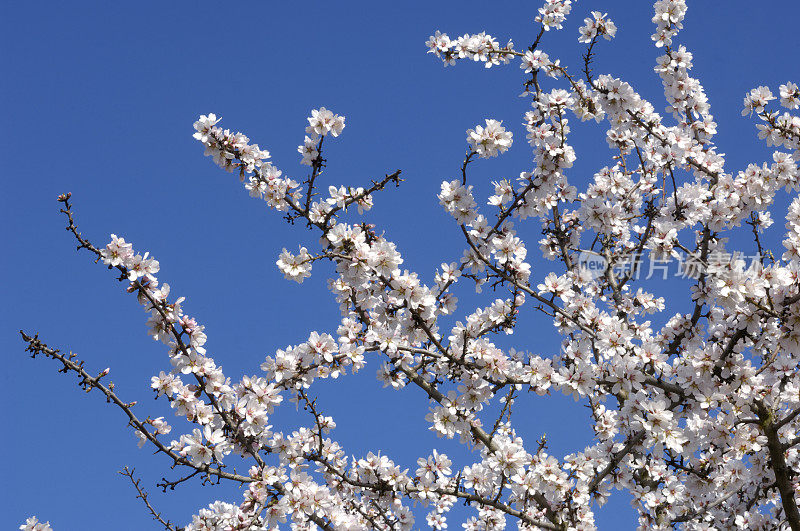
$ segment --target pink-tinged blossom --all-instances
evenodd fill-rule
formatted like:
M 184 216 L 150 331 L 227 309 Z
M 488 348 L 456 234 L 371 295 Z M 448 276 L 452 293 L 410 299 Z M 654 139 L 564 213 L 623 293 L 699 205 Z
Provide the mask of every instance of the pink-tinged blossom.
M 345 117 L 337 115 L 324 107 L 310 111 L 311 115 L 308 119 L 309 125 L 306 131 L 309 134 L 314 134 L 324 136 L 329 133 L 335 137 L 341 133 L 345 126 Z
M 38 517 L 32 516 L 27 518 L 25 523 L 19 527 L 20 530 L 25 531 L 52 531 L 52 527 L 51 527 L 49 522 L 39 522 Z
M 785 84 L 780 85 L 779 89 L 781 105 L 789 109 L 794 110 L 800 108 L 800 91 L 797 84 L 792 82 L 788 82 Z
M 101 252 L 104 264 L 114 267 L 128 263 L 129 263 L 133 256 L 132 244 L 128 243 L 127 244 L 123 238 L 118 238 L 115 234 L 111 234 L 111 238 L 112 240 Z
M 742 116 L 746 116 L 754 112 L 759 113 L 763 112 L 766 105 L 775 98 L 769 88 L 765 86 L 760 86 L 752 90 L 744 97 L 744 108 L 742 111 Z
M 284 274 L 285 278 L 301 283 L 306 278 L 311 277 L 311 257 L 305 247 L 301 247 L 298 254 L 289 253 L 284 247 L 278 260 L 276 263 L 280 271 Z
M 480 157 L 485 158 L 494 157 L 508 150 L 512 144 L 512 133 L 508 131 L 503 127 L 501 121 L 490 119 L 485 119 L 486 124 L 485 127 L 479 125 L 474 128 L 467 131 L 467 141 L 471 147 Z
M 536 70 L 547 67 L 551 64 L 549 58 L 548 54 L 540 50 L 532 51 L 526 51 L 522 57 L 520 66 L 526 73 L 530 73 Z
M 611 40 L 616 34 L 617 28 L 613 21 L 608 18 L 606 13 L 601 13 L 598 11 L 591 11 L 592 18 L 584 18 L 584 25 L 579 28 L 580 36 L 578 40 L 583 43 L 588 43 L 601 34 L 606 40 Z

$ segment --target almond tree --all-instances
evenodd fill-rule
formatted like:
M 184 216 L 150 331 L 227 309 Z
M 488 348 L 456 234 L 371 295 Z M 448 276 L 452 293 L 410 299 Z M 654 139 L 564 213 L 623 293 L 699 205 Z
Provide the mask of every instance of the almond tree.
M 221 128 L 214 113 L 199 117 L 194 136 L 221 168 L 238 176 L 251 197 L 262 200 L 292 223 L 318 231 L 320 247 L 283 251 L 276 264 L 286 277 L 301 283 L 320 260 L 336 267 L 329 285 L 342 311 L 341 323 L 334 332 L 311 332 L 307 340 L 267 356 L 256 375 L 231 379 L 207 353 L 204 328 L 158 278 L 159 262 L 115 234 L 104 248 L 96 246 L 77 229 L 70 193 L 58 197 L 71 234 L 92 258 L 107 265 L 147 311 L 149 333 L 165 345 L 171 366 L 152 378 L 152 388 L 189 426 L 176 436 L 164 417 L 150 417 L 118 394 L 102 372 L 22 331 L 29 352 L 54 359 L 62 372 L 77 374 L 81 388 L 97 391 L 123 411 L 137 436 L 187 475 L 167 484 L 172 487 L 194 476 L 243 484 L 244 499 L 212 503 L 182 528 L 162 518 L 130 469 L 125 471 L 153 517 L 167 530 L 258 529 L 290 525 L 294 529 L 408 529 L 421 526 L 411 508 L 427 507 L 426 525 L 441 530 L 454 503 L 473 508 L 464 529 L 502 529 L 512 520 L 520 529 L 595 530 L 594 515 L 615 488 L 629 491 L 635 500 L 641 529 L 800 529 L 800 434 L 800 197 L 794 196 L 787 217 L 783 253 L 766 249 L 760 235 L 772 223 L 770 208 L 779 189 L 796 192 L 800 154 L 800 117 L 789 113 L 800 107 L 800 93 L 795 83 L 780 85 L 779 98 L 762 85 L 745 96 L 743 113 L 756 119 L 760 138 L 776 148 L 771 161 L 731 171 L 714 143 L 716 127 L 703 87 L 691 74 L 692 54 L 676 41 L 687 9 L 684 0 L 659 0 L 654 4 L 655 46 L 663 51 L 654 68 L 663 83 L 668 115 L 662 115 L 624 80 L 592 72 L 591 63 L 601 39 L 611 40 L 618 29 L 605 13 L 592 12 L 578 32 L 586 48 L 582 64 L 569 68 L 543 49 L 547 32 L 560 30 L 573 6 L 571 0 L 549 0 L 537 11 L 538 36 L 524 49 L 482 33 L 453 38 L 437 31 L 426 44 L 447 66 L 468 59 L 488 67 L 515 62 L 523 69 L 523 88 L 532 105 L 523 118 L 535 161 L 514 182 L 500 179 L 481 210 L 468 180 L 471 163 L 501 155 L 513 145 L 513 135 L 495 118 L 467 131 L 467 150 L 456 180 L 442 182 L 439 197 L 465 244 L 461 261 L 442 264 L 431 286 L 403 267 L 401 252 L 376 227 L 351 220 L 372 207 L 377 192 L 402 182 L 400 169 L 361 185 L 320 186 L 326 142 L 342 134 L 346 119 L 324 108 L 313 111 L 299 152 L 309 169 L 304 181 L 288 177 L 244 134 Z M 336 424 L 312 395 L 314 382 L 361 370 L 369 360 L 380 360 L 379 378 L 390 388 L 424 395 L 432 404 L 425 418 L 439 436 L 458 440 L 469 450 L 470 465 L 456 467 L 448 456 L 435 450 L 409 468 L 391 459 L 391 447 L 352 459 L 335 439 Z M 552 455 L 545 439 L 524 441 L 511 418 L 517 396 L 571 394 L 590 408 L 594 438 L 582 452 Z M 560 353 L 548 356 L 497 347 L 495 335 L 512 332 L 524 304 L 547 316 L 562 338 Z M 576 154 L 569 142 L 571 114 L 574 124 L 589 120 L 604 124 L 610 151 L 583 192 L 568 182 Z M 691 279 L 690 312 L 665 316 L 665 297 L 644 290 L 639 274 L 647 261 L 672 260 Z M 270 425 L 270 416 L 288 400 L 307 410 L 308 425 L 291 433 Z M 486 304 L 455 319 L 458 283 L 494 288 Z M 531 271 L 523 238 L 540 233 L 539 249 L 553 264 L 550 271 Z M 730 235 L 749 232 L 759 257 L 748 263 L 728 247 Z M 50 529 L 33 516 L 20 529 Z M 499 402 L 501 414 L 493 419 L 486 411 Z

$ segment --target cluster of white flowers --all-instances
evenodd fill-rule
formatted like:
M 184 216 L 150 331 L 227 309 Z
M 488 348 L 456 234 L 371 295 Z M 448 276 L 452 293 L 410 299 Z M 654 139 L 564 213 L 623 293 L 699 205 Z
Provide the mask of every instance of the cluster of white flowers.
M 100 252 L 106 264 L 119 267 L 131 280 L 131 288 L 151 314 L 148 324 L 154 337 L 168 345 L 173 369 L 152 378 L 152 387 L 159 396 L 167 396 L 175 413 L 200 426 L 172 441 L 167 447 L 193 467 L 221 466 L 226 455 L 235 450 L 239 455 L 253 455 L 253 448 L 268 448 L 280 456 L 281 467 L 253 468 L 250 475 L 264 478 L 250 484 L 244 503 L 239 506 L 218 502 L 199 512 L 186 529 L 222 529 L 231 522 L 263 522 L 257 511 L 274 488 L 287 493 L 280 503 L 270 507 L 266 522 L 284 521 L 289 514 L 303 522 L 310 512 L 320 511 L 336 522 L 359 521 L 341 510 L 342 499 L 303 471 L 312 463 L 334 461 L 340 466 L 345 466 L 334 446 L 319 455 L 309 456 L 308 449 L 322 443 L 312 430 L 304 428 L 290 435 L 272 431 L 268 418 L 283 400 L 282 391 L 299 393 L 317 378 L 337 377 L 350 365 L 355 371 L 364 366 L 364 348 L 357 339 L 364 336 L 357 321 L 350 317 L 343 319 L 338 342 L 330 335 L 313 332 L 306 343 L 280 351 L 261 365 L 267 377 L 246 377 L 234 385 L 206 354 L 204 328 L 182 312 L 183 298 L 168 302 L 169 286 L 158 287 L 158 262 L 134 254 L 131 244 L 113 234 L 112 241 Z M 389 248 L 379 241 L 374 243 L 383 255 L 373 269 L 363 271 L 376 276 L 381 270 L 390 278 L 386 301 L 395 304 L 404 300 L 416 311 L 432 316 L 432 299 L 414 277 L 401 273 L 392 265 L 387 272 L 384 264 L 403 262 L 388 255 Z M 341 223 L 332 228 L 328 236 L 331 247 L 339 252 L 366 254 L 370 251 L 359 228 L 352 229 Z M 295 271 L 309 256 L 304 247 L 298 257 L 282 256 L 278 266 L 289 276 L 304 274 Z M 153 434 L 137 432 L 141 442 L 170 432 L 172 428 L 160 417 L 146 422 L 156 428 Z M 336 426 L 332 418 L 319 416 L 315 420 L 318 429 L 325 434 Z M 413 521 L 406 507 L 399 505 L 393 509 L 408 530 Z M 189 375 L 196 380 L 196 385 L 184 385 L 180 375 Z M 295 471 L 287 478 L 285 466 L 289 466 Z M 349 247 L 358 241 L 367 248 Z
M 792 155 L 795 161 L 800 161 L 800 116 L 794 115 L 788 112 L 781 114 L 767 109 L 767 105 L 776 98 L 768 87 L 760 86 L 750 91 L 744 98 L 744 108 L 742 112 L 743 117 L 755 113 L 762 123 L 757 125 L 759 138 L 765 141 L 768 146 L 782 146 L 793 151 Z M 783 107 L 793 110 L 800 108 L 800 91 L 795 83 L 788 82 L 779 86 L 780 103 Z
M 249 144 L 248 137 L 239 132 L 235 133 L 216 126 L 220 119 L 213 114 L 201 116 L 194 124 L 196 131 L 194 137 L 206 146 L 205 155 L 211 157 L 222 168 L 229 172 L 238 171 L 242 182 L 247 176 L 248 182 L 244 185 L 252 197 L 263 198 L 270 207 L 283 211 L 288 209 L 286 198 L 297 199 L 295 190 L 298 186 L 297 182 L 288 178 L 281 178 L 282 172 L 267 161 L 270 156 L 268 151 L 261 150 L 257 144 Z
M 312 115 L 308 118 L 309 124 L 306 128 L 306 134 L 303 145 L 298 147 L 298 151 L 302 156 L 301 164 L 312 166 L 319 162 L 320 150 L 322 139 L 329 134 L 336 137 L 342 132 L 345 126 L 345 118 L 336 114 L 322 106 L 320 109 L 312 110 Z
M 332 111 L 326 109 L 324 106 L 319 109 L 312 110 L 311 115 L 308 119 L 309 125 L 306 129 L 306 133 L 314 135 L 324 136 L 330 134 L 335 137 L 341 134 L 345 126 L 345 117 L 334 114 Z
M 136 293 L 139 301 L 150 313 L 147 323 L 152 337 L 167 345 L 173 369 L 169 374 L 162 372 L 152 378 L 152 387 L 159 396 L 165 395 L 176 413 L 202 426 L 202 430 L 195 428 L 192 434 L 181 435 L 179 440 L 173 440 L 169 445 L 176 453 L 199 465 L 208 465 L 213 460 L 218 463 L 232 450 L 233 444 L 227 440 L 220 428 L 225 425 L 222 417 L 237 404 L 238 398 L 230 382 L 211 358 L 206 355 L 204 327 L 183 312 L 182 304 L 185 300 L 182 296 L 173 302 L 169 300 L 170 291 L 168 283 L 160 286 L 156 274 L 159 270 L 158 261 L 134 254 L 131 244 L 112 234 L 112 240 L 100 253 L 105 264 L 122 269 L 131 282 L 129 290 Z M 168 434 L 172 428 L 164 421 L 163 417 L 147 420 L 155 429 L 153 436 Z M 183 383 L 179 375 L 190 375 L 196 379 L 200 391 L 205 394 L 206 400 L 201 399 L 197 388 Z M 142 444 L 148 439 L 147 434 L 140 429 L 137 433 Z
M 504 128 L 501 121 L 490 119 L 485 119 L 485 127 L 478 125 L 473 129 L 467 130 L 467 140 L 471 148 L 482 158 L 494 157 L 506 151 L 511 147 L 513 140 L 513 134 Z
M 227 171 L 234 171 L 237 166 L 244 172 L 258 172 L 270 157 L 269 151 L 261 150 L 257 144 L 249 144 L 249 138 L 241 133 L 234 133 L 228 130 L 223 130 L 215 125 L 221 120 L 212 113 L 208 115 L 203 115 L 194 124 L 195 132 L 193 137 L 201 142 L 206 146 L 205 155 L 213 158 L 214 162 Z M 240 164 L 234 164 L 234 158 L 240 159 Z
M 545 68 L 551 65 L 548 54 L 539 50 L 533 51 L 526 51 L 522 57 L 520 66 L 527 74 L 540 69 Z
M 467 34 L 452 40 L 448 35 L 437 31 L 426 43 L 429 49 L 428 53 L 432 53 L 443 60 L 446 65 L 454 65 L 457 59 L 470 59 L 477 62 L 483 62 L 486 68 L 503 63 L 508 64 L 512 56 L 516 54 L 513 47 L 513 42 L 509 41 L 503 48 L 498 41 L 484 32 L 477 34 Z
M 119 238 L 114 234 L 111 235 L 112 241 L 101 252 L 103 263 L 110 266 L 115 267 L 120 266 L 126 269 L 128 280 L 133 281 L 143 278 L 145 282 L 151 283 L 155 283 L 155 275 L 159 270 L 159 262 L 153 258 L 147 252 L 143 255 L 139 254 L 134 254 L 132 244 L 125 242 L 124 238 Z
M 300 283 L 306 278 L 310 277 L 312 268 L 311 257 L 305 247 L 301 247 L 299 253 L 296 255 L 290 253 L 284 248 L 277 262 L 276 263 L 279 269 L 284 275 L 288 279 L 294 280 Z
M 23 531 L 53 531 L 49 523 L 50 522 L 39 522 L 37 516 L 32 516 L 26 519 L 26 523 L 22 525 L 18 528 Z
M 541 24 L 543 29 L 547 31 L 554 28 L 559 30 L 563 28 L 563 23 L 571 10 L 572 0 L 546 0 L 544 5 L 537 10 L 539 14 L 535 17 L 535 21 Z
M 607 18 L 607 13 L 601 13 L 598 11 L 591 11 L 592 18 L 584 18 L 584 26 L 579 27 L 579 42 L 589 43 L 599 35 L 601 35 L 607 40 L 611 40 L 616 34 L 617 28 L 613 21 Z
M 476 216 L 475 207 L 477 206 L 472 193 L 472 186 L 465 187 L 459 181 L 455 180 L 450 182 L 443 182 L 441 185 L 441 192 L 438 196 L 441 204 L 459 223 L 464 224 L 472 223 Z
M 685 0 L 657 0 L 654 5 L 655 14 L 652 19 L 653 23 L 657 25 L 657 31 L 651 36 L 657 47 L 671 46 L 673 37 L 683 28 L 682 21 L 684 20 L 687 9 Z
M 792 82 L 788 82 L 779 86 L 779 92 L 781 97 L 780 100 L 781 105 L 791 110 L 794 110 L 800 107 L 800 90 L 797 84 Z
M 754 112 L 761 113 L 769 102 L 776 99 L 769 87 L 764 86 L 760 86 L 753 89 L 744 97 L 744 108 L 742 112 L 742 116 L 748 116 Z

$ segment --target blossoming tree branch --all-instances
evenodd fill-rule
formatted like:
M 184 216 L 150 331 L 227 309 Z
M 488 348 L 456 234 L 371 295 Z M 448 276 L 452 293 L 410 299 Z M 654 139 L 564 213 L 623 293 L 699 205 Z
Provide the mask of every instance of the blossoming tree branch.
M 571 0 L 547 0 L 536 18 L 539 33 L 527 47 L 504 44 L 484 33 L 452 38 L 438 31 L 427 43 L 430 52 L 449 66 L 465 59 L 488 67 L 515 62 L 522 68 L 522 84 L 532 106 L 523 118 L 534 162 L 514 180 L 494 181 L 494 196 L 475 198 L 468 173 L 474 161 L 499 156 L 512 147 L 512 135 L 498 118 L 468 130 L 466 155 L 455 179 L 443 182 L 438 196 L 465 248 L 460 262 L 443 263 L 429 286 L 404 266 L 401 252 L 373 226 L 351 220 L 372 207 L 381 190 L 401 183 L 399 169 L 369 182 L 323 186 L 325 146 L 343 134 L 345 118 L 324 108 L 312 111 L 299 152 L 309 172 L 297 181 L 269 161 L 269 153 L 241 133 L 222 128 L 214 113 L 199 117 L 194 136 L 221 168 L 239 177 L 250 196 L 320 235 L 320 247 L 283 250 L 276 263 L 287 279 L 303 282 L 316 262 L 330 262 L 336 269 L 329 286 L 342 311 L 336 330 L 310 332 L 309 338 L 266 357 L 251 377 L 226 375 L 207 351 L 205 329 L 161 279 L 158 261 L 116 234 L 106 246 L 95 246 L 77 227 L 70 193 L 59 198 L 70 232 L 89 257 L 108 266 L 146 311 L 149 334 L 164 345 L 169 362 L 152 380 L 152 389 L 189 427 L 176 431 L 163 416 L 152 416 L 108 380 L 109 369 L 93 369 L 31 333 L 21 333 L 31 355 L 53 358 L 60 371 L 76 375 L 80 386 L 121 409 L 141 445 L 152 447 L 177 474 L 161 486 L 172 487 L 194 477 L 243 485 L 243 499 L 219 501 L 199 510 L 183 528 L 169 521 L 151 503 L 132 470 L 125 470 L 148 511 L 167 530 L 265 529 L 290 524 L 292 529 L 443 529 L 455 503 L 468 505 L 467 530 L 499 530 L 512 523 L 520 529 L 595 530 L 595 515 L 615 488 L 631 494 L 642 529 L 800 529 L 800 199 L 797 195 L 800 150 L 800 94 L 795 83 L 756 88 L 745 96 L 743 113 L 756 121 L 759 137 L 775 149 L 771 160 L 731 170 L 714 142 L 717 127 L 701 83 L 692 76 L 692 53 L 677 42 L 687 8 L 683 0 L 658 0 L 654 6 L 655 71 L 663 82 L 666 115 L 622 79 L 592 73 L 591 62 L 602 40 L 611 40 L 618 29 L 607 15 L 592 11 L 578 32 L 586 48 L 583 63 L 567 67 L 546 48 L 548 32 L 560 30 L 573 6 Z M 420 413 L 437 435 L 462 442 L 471 461 L 460 467 L 436 449 L 412 463 L 396 462 L 389 447 L 351 458 L 336 440 L 336 424 L 313 395 L 315 382 L 358 371 L 369 363 L 379 367 L 378 378 L 390 389 L 426 396 L 431 408 Z M 545 439 L 525 440 L 515 427 L 517 397 L 527 393 L 572 395 L 589 407 L 594 437 L 581 452 L 553 456 Z M 691 291 L 684 296 L 687 313 L 666 315 L 664 298 L 637 285 L 641 258 L 621 272 L 615 266 L 631 255 L 693 264 Z M 570 169 L 577 156 L 569 142 L 570 129 L 589 119 L 604 124 L 609 152 L 598 156 L 595 175 L 582 191 L 570 184 Z M 544 355 L 497 347 L 495 337 L 512 331 L 525 304 L 562 337 L 560 352 Z M 761 233 L 772 224 L 770 209 L 781 188 L 793 193 L 782 251 L 766 249 Z M 456 284 L 494 287 L 486 303 L 457 318 Z M 300 405 L 306 426 L 289 433 L 271 425 L 271 414 L 289 401 Z M 755 267 L 737 259 L 712 259 L 741 249 L 726 248 L 731 235 L 746 233 L 759 257 Z M 549 271 L 531 270 L 524 235 L 542 234 L 534 244 L 552 264 Z M 603 270 L 587 270 L 579 257 L 588 253 L 603 259 Z M 33 516 L 20 529 L 51 529 Z

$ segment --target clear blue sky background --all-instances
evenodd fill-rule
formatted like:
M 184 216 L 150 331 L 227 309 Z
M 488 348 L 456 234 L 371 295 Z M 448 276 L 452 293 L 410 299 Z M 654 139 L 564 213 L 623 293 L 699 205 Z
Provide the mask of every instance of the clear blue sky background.
M 58 212 L 57 194 L 71 190 L 80 228 L 96 245 L 104 245 L 113 231 L 161 260 L 160 278 L 186 299 L 185 309 L 207 327 L 209 351 L 231 377 L 256 373 L 265 354 L 304 340 L 312 329 L 334 331 L 340 316 L 326 286 L 325 266 L 301 286 L 284 280 L 274 265 L 281 248 L 314 243 L 318 235 L 290 226 L 245 193 L 236 179 L 216 168 L 190 134 L 197 115 L 217 112 L 226 127 L 241 130 L 272 153 L 275 164 L 291 176 L 304 177 L 297 150 L 309 110 L 323 105 L 348 118 L 344 136 L 328 144 L 329 167 L 322 184 L 360 185 L 400 167 L 407 182 L 376 197 L 376 210 L 367 217 L 397 243 L 410 267 L 430 283 L 435 266 L 461 257 L 462 238 L 435 198 L 441 180 L 455 178 L 465 150 L 465 130 L 489 117 L 500 119 L 515 133 L 515 148 L 499 159 L 477 162 L 471 175 L 482 203 L 492 179 L 514 177 L 531 166 L 521 118 L 529 102 L 520 98 L 522 74 L 517 65 L 486 70 L 472 63 L 446 68 L 426 52 L 424 42 L 437 28 L 452 35 L 483 31 L 526 46 L 538 30 L 532 20 L 539 2 L 412 2 L 397 6 L 381 2 L 25 2 L 5 2 L 0 29 L 4 122 L 0 144 L 3 158 L 1 304 L 4 406 L 1 410 L 0 529 L 12 529 L 32 513 L 63 530 L 155 528 L 126 479 L 114 473 L 126 465 L 136 466 L 155 503 L 171 519 L 185 525 L 194 511 L 217 498 L 239 502 L 236 488 L 187 485 L 162 495 L 154 485 L 164 475 L 173 478 L 163 457 L 138 449 L 121 412 L 82 392 L 49 360 L 26 357 L 17 330 L 37 331 L 49 345 L 77 352 L 94 371 L 109 367 L 120 396 L 137 401 L 140 417 L 164 415 L 180 427 L 165 402 L 153 402 L 149 378 L 169 366 L 163 346 L 147 337 L 144 312 L 107 270 L 76 250 Z M 739 116 L 743 93 L 760 84 L 776 85 L 798 76 L 797 2 L 704 1 L 692 1 L 681 41 L 695 54 L 695 73 L 705 85 L 720 131 L 717 139 L 731 171 L 769 158 L 770 151 L 757 142 L 752 122 Z M 434 447 L 453 452 L 454 445 L 427 432 L 425 400 L 413 389 L 398 393 L 380 389 L 374 360 L 360 375 L 319 387 L 320 401 L 340 425 L 334 434 L 354 456 L 380 448 L 408 468 Z M 576 69 L 581 51 L 576 30 L 591 9 L 607 10 L 620 28 L 615 43 L 600 42 L 595 70 L 623 77 L 660 109 L 664 106 L 660 81 L 651 69 L 659 52 L 651 45 L 650 1 L 579 1 L 563 32 L 546 34 L 541 48 Z M 522 400 L 515 418 L 530 443 L 544 431 L 556 456 L 583 448 L 590 440 L 586 409 L 567 398 Z M 594 172 L 611 161 L 601 126 L 577 127 L 572 140 L 579 156 L 570 181 L 582 189 Z M 548 319 L 528 309 L 521 317 L 517 333 L 502 343 L 547 355 L 560 341 Z M 597 518 L 603 529 L 633 529 L 636 520 L 624 496 L 615 496 Z M 537 258 L 538 223 L 524 228 L 534 260 L 534 278 L 544 277 L 548 267 Z M 292 427 L 309 420 L 287 406 L 274 423 Z M 463 296 L 459 312 L 472 310 L 471 297 Z M 773 213 L 779 231 L 785 210 Z M 675 311 L 686 309 L 685 299 L 674 300 Z

